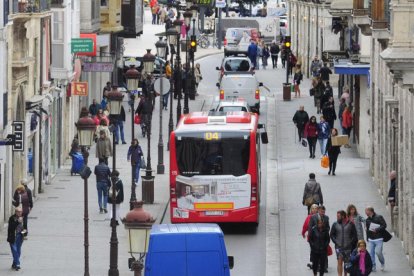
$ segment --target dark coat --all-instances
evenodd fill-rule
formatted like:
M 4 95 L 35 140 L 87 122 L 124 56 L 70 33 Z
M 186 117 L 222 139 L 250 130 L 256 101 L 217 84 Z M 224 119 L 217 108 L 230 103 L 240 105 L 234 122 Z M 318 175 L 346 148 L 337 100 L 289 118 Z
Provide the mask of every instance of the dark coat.
M 323 197 L 320 185 L 315 179 L 309 179 L 307 183 L 305 185 L 302 204 L 304 205 L 305 203 L 306 198 L 313 196 L 314 200 L 315 201 L 311 204 L 323 204 Z
M 308 121 L 309 121 L 309 117 L 307 112 L 306 111 L 302 111 L 298 110 L 293 117 L 293 119 L 292 119 L 295 124 L 297 124 L 297 127 L 303 129 Z
M 7 242 L 11 243 L 11 244 L 15 243 L 17 233 L 19 224 L 20 224 L 20 229 L 23 229 L 23 222 L 19 222 L 16 214 L 10 216 L 8 222 L 8 231 Z
M 335 104 L 331 103 L 329 101 L 325 103 L 323 108 L 322 111 L 324 117 L 326 121 L 333 121 L 337 119 L 337 117 L 334 105 Z
M 372 271 L 372 266 L 373 268 L 371 257 L 368 251 L 369 250 L 366 250 L 365 259 L 365 274 L 362 274 L 360 269 L 359 268 L 359 264 L 360 256 L 358 252 L 358 249 L 356 249 L 351 253 L 350 260 L 351 264 L 352 262 L 352 268 L 350 274 L 350 276 L 368 276 Z
M 276 44 L 272 44 L 270 48 L 270 51 L 271 55 L 278 55 L 278 54 L 280 51 L 280 49 L 278 45 Z
M 133 166 L 138 165 L 138 166 L 140 165 L 141 157 L 143 156 L 143 152 L 141 147 L 138 144 L 136 147 L 131 145 L 128 150 L 127 157 L 127 159 L 131 161 L 131 165 Z
M 392 179 L 394 180 L 391 180 L 390 184 L 390 188 L 388 194 L 388 201 L 390 202 L 394 202 L 395 204 L 396 200 L 396 179 Z
M 357 234 L 355 226 L 351 221 L 347 220 L 346 222 L 342 221 L 341 223 L 337 222 L 334 222 L 331 229 L 330 236 L 332 240 L 335 245 L 335 248 L 339 248 L 345 250 L 352 250 L 356 248 L 358 237 L 357 239 Z
M 25 186 L 25 190 L 26 189 L 24 193 L 20 194 L 16 190 L 13 197 L 13 202 L 12 204 L 16 207 L 22 204 L 23 213 L 23 217 L 24 216 L 30 213 L 30 211 L 33 207 L 33 202 L 32 193 L 30 189 Z
M 329 75 L 333 73 L 332 72 L 327 66 L 325 66 L 321 68 L 319 72 L 320 72 L 321 79 L 324 81 L 329 81 Z
M 366 227 L 367 235 L 367 239 L 371 239 L 373 240 L 383 238 L 383 236 L 382 231 L 386 229 L 387 225 L 383 217 L 383 216 L 374 213 L 372 217 L 368 217 L 366 220 Z M 375 223 L 380 225 L 380 227 L 376 229 L 376 231 L 375 232 L 371 231 L 369 231 L 370 225 L 371 223 Z
M 96 103 L 97 104 L 91 104 L 89 107 L 89 112 L 92 116 L 96 116 L 98 112 L 98 111 L 101 107 L 100 104 Z
M 147 99 L 141 98 L 141 99 L 135 111 L 135 113 L 140 115 L 141 116 L 145 114 L 152 114 L 153 108 L 152 101 Z
M 125 122 L 126 120 L 126 115 L 124 107 L 121 105 L 121 110 L 120 117 L 121 121 Z
M 309 233 L 312 228 L 312 227 L 317 225 L 318 220 L 322 219 L 324 223 L 324 229 L 330 230 L 329 217 L 330 216 L 324 215 L 322 216 L 318 213 L 311 216 L 308 227 L 308 231 Z
M 327 248 L 330 242 L 329 231 L 328 229 L 324 228 L 320 231 L 317 226 L 317 225 L 313 226 L 309 234 L 309 241 L 311 249 L 311 253 L 322 254 L 326 254 L 327 252 Z
M 102 162 L 95 166 L 94 173 L 96 176 L 96 182 L 106 183 L 109 185 L 110 185 L 109 181 L 111 172 L 110 171 L 109 167 L 103 162 Z
M 117 204 L 121 204 L 124 200 L 124 195 L 123 184 L 121 180 L 117 178 L 115 186 L 116 194 L 116 199 L 115 203 Z M 112 204 L 112 197 L 108 197 L 108 203 Z M 110 190 L 112 190 L 112 186 L 111 184 Z
M 334 159 L 336 159 L 341 152 L 340 147 L 342 146 L 332 146 L 332 140 L 331 142 L 332 136 L 328 141 L 326 149 L 327 154 L 328 152 L 328 157 Z

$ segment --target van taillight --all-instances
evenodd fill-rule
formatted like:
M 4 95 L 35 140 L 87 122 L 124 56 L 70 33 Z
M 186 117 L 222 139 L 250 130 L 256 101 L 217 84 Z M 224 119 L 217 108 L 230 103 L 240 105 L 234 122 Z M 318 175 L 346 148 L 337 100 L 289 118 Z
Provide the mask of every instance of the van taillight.
M 227 40 L 228 39 L 224 38 L 223 45 L 226 46 L 227 44 Z
M 224 90 L 220 90 L 220 100 L 223 100 L 224 98 Z
M 255 99 L 260 99 L 260 90 L 256 90 L 255 93 Z

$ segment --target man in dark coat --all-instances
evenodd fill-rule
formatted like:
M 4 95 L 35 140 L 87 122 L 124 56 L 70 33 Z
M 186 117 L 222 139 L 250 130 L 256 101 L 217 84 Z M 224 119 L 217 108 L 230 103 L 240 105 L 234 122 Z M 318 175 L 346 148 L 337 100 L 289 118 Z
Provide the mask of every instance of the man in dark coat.
M 366 223 L 366 228 L 367 238 L 369 246 L 369 252 L 371 256 L 372 264 L 372 271 L 376 272 L 376 259 L 375 255 L 377 255 L 381 265 L 381 270 L 384 270 L 385 265 L 385 261 L 382 250 L 383 250 L 383 231 L 386 230 L 387 225 L 384 218 L 380 215 L 375 212 L 373 207 L 368 207 L 364 210 L 367 216 Z
M 110 182 L 110 177 L 111 173 L 109 168 L 108 166 L 104 161 L 104 159 L 100 158 L 99 160 L 99 164 L 95 166 L 94 173 L 96 175 L 96 179 L 97 185 L 96 183 L 98 194 L 98 204 L 100 209 L 100 213 L 107 213 L 108 192 L 108 188 L 110 185 L 109 180 Z
M 308 211 L 308 215 L 309 213 L 311 205 L 314 204 L 323 205 L 323 197 L 320 184 L 316 181 L 314 173 L 310 173 L 308 182 L 305 185 L 302 204 L 307 206 Z
M 126 119 L 126 114 L 123 106 L 121 104 L 121 112 L 119 116 L 118 120 L 116 120 L 115 137 L 115 143 L 118 144 L 119 144 L 119 134 L 120 134 L 122 142 L 122 144 L 127 144 L 125 140 L 124 133 L 124 123 Z
M 96 99 L 93 99 L 93 103 L 89 106 L 89 115 L 90 113 L 92 117 L 97 115 L 98 114 L 98 110 L 101 109 L 100 103 L 99 105 L 96 101 Z
M 120 205 L 124 200 L 124 192 L 122 180 L 119 177 L 120 174 L 118 170 L 114 170 L 111 175 L 111 186 L 109 189 L 108 203 L 111 204 L 112 208 L 115 206 L 115 218 L 113 215 L 113 209 L 110 212 L 110 218 L 116 220 L 116 224 L 119 225 L 118 219 L 120 219 Z M 115 190 L 114 187 L 114 183 L 115 185 Z
M 278 56 L 278 55 L 280 51 L 280 47 L 275 43 L 277 42 L 273 41 L 271 47 L 270 46 L 270 51 L 272 62 L 273 68 L 277 68 Z
M 324 66 L 320 69 L 319 73 L 320 71 L 320 76 L 322 80 L 322 81 L 327 82 L 329 81 L 329 77 L 331 77 L 328 75 L 332 74 L 332 72 L 328 66 L 327 67 L 327 63 L 324 63 Z
M 23 211 L 21 207 L 15 207 L 15 214 L 9 217 L 8 224 L 8 229 L 7 242 L 9 242 L 13 258 L 12 269 L 15 269 L 16 271 L 20 270 L 20 266 L 21 246 L 22 248 L 24 230 L 23 223 L 23 216 L 22 218 Z
M 333 97 L 330 97 L 328 101 L 328 102 L 325 103 L 322 110 L 322 113 L 327 123 L 329 124 L 331 130 L 334 126 L 334 122 L 337 118 L 334 104 Z
M 299 142 L 304 136 L 304 129 L 306 124 L 309 120 L 308 112 L 304 111 L 304 107 L 305 106 L 301 105 L 294 115 L 293 117 L 293 121 L 298 130 Z

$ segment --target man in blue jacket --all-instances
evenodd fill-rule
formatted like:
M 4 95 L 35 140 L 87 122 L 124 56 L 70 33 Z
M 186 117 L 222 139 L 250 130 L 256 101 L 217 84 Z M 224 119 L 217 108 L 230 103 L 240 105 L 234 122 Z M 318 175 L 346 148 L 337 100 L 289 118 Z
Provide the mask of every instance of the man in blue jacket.
M 247 55 L 249 58 L 255 69 L 257 68 L 257 61 L 256 63 L 257 57 L 257 50 L 258 52 L 257 46 L 254 40 L 251 40 L 251 44 L 248 46 Z

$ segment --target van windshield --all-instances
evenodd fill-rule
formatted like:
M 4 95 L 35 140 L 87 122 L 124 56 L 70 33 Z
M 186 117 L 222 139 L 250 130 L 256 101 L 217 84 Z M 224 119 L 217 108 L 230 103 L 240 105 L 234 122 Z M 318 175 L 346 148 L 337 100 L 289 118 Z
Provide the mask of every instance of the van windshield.
M 230 59 L 225 61 L 224 66 L 225 71 L 241 71 L 246 72 L 250 70 L 250 64 L 248 60 L 242 59 Z

